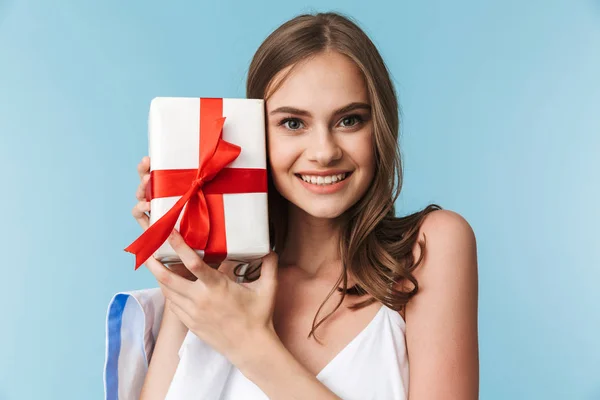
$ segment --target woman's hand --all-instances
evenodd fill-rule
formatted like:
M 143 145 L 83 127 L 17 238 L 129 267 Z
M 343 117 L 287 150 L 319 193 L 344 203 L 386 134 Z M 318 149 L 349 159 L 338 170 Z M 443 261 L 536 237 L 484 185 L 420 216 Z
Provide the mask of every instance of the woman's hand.
M 186 267 L 198 280 L 194 281 L 186 280 L 171 271 L 152 256 L 144 263 L 156 278 L 172 310 L 187 327 L 203 341 L 225 356 L 233 363 L 237 365 L 246 361 L 256 353 L 256 346 L 264 342 L 265 337 L 273 337 L 275 333 L 272 320 L 277 284 L 277 256 L 273 252 L 263 258 L 260 278 L 254 282 L 240 284 L 233 281 L 224 273 L 207 265 L 196 252 L 187 245 L 180 234 L 174 230 L 168 241 L 181 259 Z
M 149 225 L 150 202 L 146 200 L 146 188 L 150 179 L 150 157 L 145 156 L 138 165 L 137 169 L 140 179 L 140 183 L 136 192 L 136 197 L 138 202 L 134 207 L 132 211 L 133 216 L 144 231 L 148 229 Z M 169 267 L 172 271 L 189 280 L 195 280 L 197 279 L 190 271 L 186 269 L 183 263 L 170 264 Z
M 140 183 L 136 192 L 136 196 L 138 203 L 133 207 L 132 214 L 144 231 L 149 227 L 150 202 L 146 200 L 146 188 L 150 178 L 150 158 L 146 155 L 137 166 L 138 174 L 140 178 Z

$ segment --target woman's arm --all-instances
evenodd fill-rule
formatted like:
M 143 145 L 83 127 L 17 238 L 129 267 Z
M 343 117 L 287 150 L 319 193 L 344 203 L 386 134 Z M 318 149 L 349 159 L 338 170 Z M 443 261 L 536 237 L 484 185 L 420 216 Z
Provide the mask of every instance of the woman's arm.
M 165 299 L 165 303 L 163 316 L 158 336 L 145 380 L 141 391 L 140 400 L 164 400 L 176 370 L 179 360 L 178 351 L 188 331 L 187 328 L 171 310 L 168 299 Z
M 408 303 L 406 309 L 406 337 L 410 367 L 409 398 L 413 400 L 445 399 L 450 400 L 474 400 L 478 398 L 479 384 L 478 337 L 477 320 L 478 286 L 476 243 L 474 234 L 468 222 L 458 214 L 447 210 L 434 211 L 426 218 L 422 226 L 420 235 L 425 234 L 426 240 L 425 255 L 421 265 L 415 270 L 414 274 L 419 284 L 419 291 Z M 415 257 L 419 257 L 420 251 L 417 246 L 415 250 Z

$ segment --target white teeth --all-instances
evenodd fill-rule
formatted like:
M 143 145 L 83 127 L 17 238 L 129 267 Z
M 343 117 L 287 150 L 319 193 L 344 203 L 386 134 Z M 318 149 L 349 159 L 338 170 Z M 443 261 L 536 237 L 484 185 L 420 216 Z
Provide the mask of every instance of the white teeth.
M 302 180 L 308 183 L 319 185 L 328 185 L 336 183 L 345 179 L 346 177 L 346 172 L 341 174 L 334 175 L 328 176 L 320 176 L 302 175 L 300 176 Z

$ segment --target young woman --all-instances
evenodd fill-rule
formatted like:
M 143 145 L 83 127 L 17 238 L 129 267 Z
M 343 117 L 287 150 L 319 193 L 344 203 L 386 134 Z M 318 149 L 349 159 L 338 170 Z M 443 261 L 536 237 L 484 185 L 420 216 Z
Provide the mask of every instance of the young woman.
M 247 80 L 247 97 L 266 99 L 270 191 L 270 212 L 273 252 L 262 260 L 260 268 L 248 268 L 243 284 L 236 282 L 237 266 L 225 262 L 217 269 L 209 267 L 174 231 L 169 240 L 184 264 L 170 270 L 152 257 L 145 264 L 156 277 L 167 299 L 160 332 L 142 391 L 142 399 L 164 399 L 179 362 L 178 351 L 188 330 L 227 358 L 246 378 L 259 388 L 260 397 L 230 389 L 229 398 L 312 399 L 474 399 L 478 398 L 477 269 L 475 236 L 470 226 L 460 215 L 433 205 L 407 217 L 397 218 L 393 207 L 403 182 L 398 141 L 399 122 L 397 98 L 385 64 L 375 46 L 357 25 L 337 13 L 298 16 L 282 25 L 267 38 L 253 57 Z M 138 166 L 141 181 L 133 214 L 145 230 L 148 226 L 149 203 L 143 199 L 151 162 L 146 156 Z

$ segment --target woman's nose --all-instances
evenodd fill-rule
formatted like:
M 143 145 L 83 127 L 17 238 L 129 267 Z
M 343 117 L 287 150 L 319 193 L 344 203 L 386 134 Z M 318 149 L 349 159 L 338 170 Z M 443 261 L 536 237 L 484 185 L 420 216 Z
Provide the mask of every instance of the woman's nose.
M 342 158 L 342 150 L 336 141 L 332 133 L 327 130 L 323 130 L 316 133 L 310 140 L 310 156 L 311 161 L 315 161 L 323 166 L 328 166 Z

